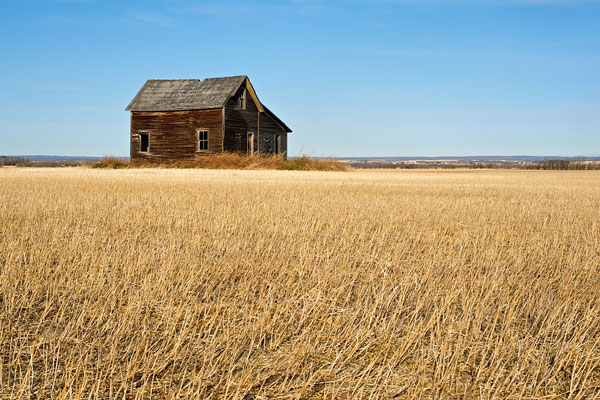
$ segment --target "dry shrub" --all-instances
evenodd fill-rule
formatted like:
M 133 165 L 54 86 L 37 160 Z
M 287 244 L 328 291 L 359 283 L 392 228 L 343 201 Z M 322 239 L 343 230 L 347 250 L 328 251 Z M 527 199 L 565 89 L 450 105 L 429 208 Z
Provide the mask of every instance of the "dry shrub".
M 122 159 L 114 157 L 106 157 L 98 162 L 91 165 L 92 169 L 93 168 L 119 169 L 128 168 L 130 163 Z
M 137 169 L 123 170 L 0 168 L 0 399 L 393 399 L 518 399 L 597 398 L 600 386 L 600 175 L 594 171 L 358 171 L 354 173 L 318 172 Z
M 307 156 L 287 159 L 281 155 L 264 154 L 252 156 L 237 153 L 223 152 L 225 153 L 197 157 L 193 159 L 169 162 L 147 161 L 136 161 L 131 163 L 131 167 L 136 168 L 176 168 L 223 169 L 269 170 L 291 170 L 314 171 L 343 171 L 348 169 L 343 164 L 334 159 L 314 159 Z
M 333 158 L 329 159 L 314 159 L 307 156 L 300 156 L 302 157 L 295 158 L 288 160 L 284 168 L 281 169 L 312 171 L 310 170 L 319 171 L 343 171 L 349 168 Z

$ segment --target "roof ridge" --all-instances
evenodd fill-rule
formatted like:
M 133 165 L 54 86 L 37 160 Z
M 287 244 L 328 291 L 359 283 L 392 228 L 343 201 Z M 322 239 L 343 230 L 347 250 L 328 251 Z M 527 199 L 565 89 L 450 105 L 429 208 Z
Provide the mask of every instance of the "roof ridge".
M 204 80 L 197 78 L 192 78 L 170 79 L 148 79 L 148 81 L 199 81 L 203 82 L 201 81 L 220 79 L 224 79 L 243 78 L 247 78 L 247 75 L 234 75 L 230 76 L 214 77 L 205 78 Z
M 247 75 L 232 75 L 234 76 L 229 76 L 215 77 L 205 78 L 204 81 L 208 80 L 221 79 L 225 79 L 242 78 L 247 78 Z
M 191 78 L 187 79 L 149 79 L 146 81 L 201 81 L 200 79 L 194 78 Z

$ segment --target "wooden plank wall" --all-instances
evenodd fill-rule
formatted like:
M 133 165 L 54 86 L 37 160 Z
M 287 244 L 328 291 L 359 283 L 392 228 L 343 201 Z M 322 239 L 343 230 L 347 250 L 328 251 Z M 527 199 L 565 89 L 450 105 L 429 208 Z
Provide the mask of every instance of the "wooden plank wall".
M 287 153 L 287 132 L 266 113 L 262 113 L 260 116 L 260 133 L 261 147 L 265 153 L 275 153 L 276 140 L 276 136 L 280 135 L 281 144 L 280 149 L 281 153 Z
M 211 109 L 209 110 L 200 110 L 169 112 L 132 112 L 131 119 L 131 150 L 130 154 L 133 161 L 172 161 L 192 158 L 203 154 L 220 153 L 223 149 L 223 109 Z M 198 151 L 197 129 L 207 129 L 209 133 L 209 151 Z M 139 133 L 150 132 L 150 148 L 148 153 L 140 153 Z
M 281 151 L 287 159 L 288 145 L 288 134 L 289 133 L 285 132 L 281 135 Z
M 224 146 L 224 151 L 246 153 L 249 151 L 247 132 L 254 132 L 254 147 L 255 151 L 259 151 L 258 110 L 251 97 L 247 93 L 246 109 L 240 109 L 238 105 L 239 91 L 236 95 L 231 97 L 225 105 L 225 123 Z
M 246 110 L 240 109 L 238 103 L 239 93 L 230 98 L 225 107 L 225 122 L 224 151 L 234 152 L 248 153 L 249 149 L 248 142 L 248 132 L 254 132 L 254 148 L 255 152 L 268 153 L 275 153 L 275 135 L 281 135 L 281 153 L 287 153 L 287 132 L 281 127 L 266 113 L 261 113 L 259 117 L 258 109 L 250 96 L 247 94 Z

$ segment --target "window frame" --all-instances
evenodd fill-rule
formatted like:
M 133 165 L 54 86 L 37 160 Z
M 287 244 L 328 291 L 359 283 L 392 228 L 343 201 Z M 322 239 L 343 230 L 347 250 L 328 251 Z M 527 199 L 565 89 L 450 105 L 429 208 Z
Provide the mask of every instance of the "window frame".
M 239 103 L 238 105 L 241 110 L 246 110 L 247 104 L 247 90 L 245 87 L 241 89 L 241 92 L 239 96 Z
M 209 129 L 205 128 L 199 128 L 201 129 L 197 129 L 196 136 L 197 142 L 196 151 L 199 152 L 206 152 L 210 151 L 209 148 Z M 201 138 L 201 133 L 206 133 L 206 138 L 204 139 Z M 205 144 L 205 148 L 201 148 L 201 144 Z
M 150 140 L 151 136 L 149 131 L 141 131 L 143 132 L 138 132 L 139 144 L 139 152 L 145 154 L 150 153 Z M 147 137 L 147 143 L 146 150 L 143 150 L 143 140 L 142 138 L 145 134 Z

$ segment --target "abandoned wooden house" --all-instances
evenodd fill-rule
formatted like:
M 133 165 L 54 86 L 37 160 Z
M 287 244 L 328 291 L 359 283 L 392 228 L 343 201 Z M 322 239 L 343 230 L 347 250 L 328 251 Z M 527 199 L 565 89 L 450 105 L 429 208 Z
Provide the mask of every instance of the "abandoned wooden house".
M 130 145 L 131 161 L 170 161 L 193 158 L 202 155 L 229 152 L 238 152 L 252 155 L 262 153 L 287 155 L 287 135 L 292 130 L 272 112 L 260 102 L 247 76 L 235 76 L 221 78 L 173 80 L 148 80 L 125 110 L 131 112 Z

